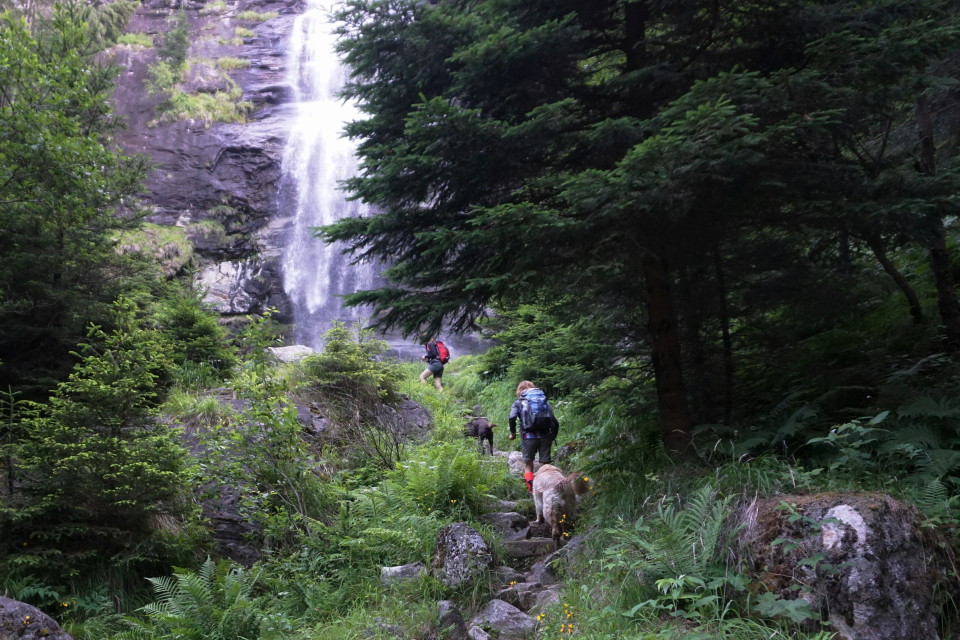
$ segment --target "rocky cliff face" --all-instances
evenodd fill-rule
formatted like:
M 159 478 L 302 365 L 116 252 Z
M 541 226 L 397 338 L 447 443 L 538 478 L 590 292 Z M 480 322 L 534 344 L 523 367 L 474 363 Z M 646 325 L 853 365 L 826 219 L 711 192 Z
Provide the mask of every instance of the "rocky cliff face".
M 207 300 L 225 316 L 255 313 L 272 306 L 280 311 L 280 321 L 289 321 L 290 305 L 283 289 L 279 257 L 289 220 L 280 209 L 281 158 L 287 132 L 289 110 L 284 107 L 290 93 L 285 76 L 285 46 L 293 20 L 303 8 L 299 0 L 213 0 L 205 4 L 193 1 L 147 0 L 132 17 L 127 32 L 146 34 L 158 45 L 172 28 L 179 8 L 184 7 L 190 30 L 189 70 L 181 87 L 185 95 L 215 94 L 226 90 L 232 81 L 243 92 L 238 101 L 250 102 L 245 122 L 204 121 L 203 117 L 158 122 L 159 108 L 165 97 L 149 93 L 150 67 L 159 60 L 158 48 L 119 44 L 109 51 L 120 70 L 115 97 L 115 112 L 127 122 L 127 129 L 116 134 L 117 143 L 129 154 L 143 154 L 154 163 L 146 184 L 145 203 L 152 212 L 147 221 L 170 228 L 190 241 L 158 250 L 158 255 L 177 256 L 170 270 L 192 268 L 200 285 L 207 290 Z

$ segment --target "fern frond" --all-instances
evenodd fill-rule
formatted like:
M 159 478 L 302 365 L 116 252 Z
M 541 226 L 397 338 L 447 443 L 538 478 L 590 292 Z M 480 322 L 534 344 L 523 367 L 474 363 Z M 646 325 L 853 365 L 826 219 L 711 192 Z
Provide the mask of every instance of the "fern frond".
M 913 418 L 955 418 L 960 417 L 960 404 L 955 403 L 953 399 L 944 397 L 942 398 L 934 398 L 930 396 L 918 396 L 897 410 L 897 414 L 902 417 Z

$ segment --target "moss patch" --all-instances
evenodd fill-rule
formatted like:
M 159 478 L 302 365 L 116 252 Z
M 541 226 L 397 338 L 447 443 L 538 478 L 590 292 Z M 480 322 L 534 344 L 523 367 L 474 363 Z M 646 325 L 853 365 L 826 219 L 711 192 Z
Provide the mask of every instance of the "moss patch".
M 187 230 L 183 228 L 144 223 L 139 229 L 131 231 L 125 231 L 117 238 L 119 250 L 123 252 L 134 252 L 149 256 L 157 260 L 164 272 L 169 275 L 177 274 L 192 260 L 194 253 L 193 246 L 187 237 Z

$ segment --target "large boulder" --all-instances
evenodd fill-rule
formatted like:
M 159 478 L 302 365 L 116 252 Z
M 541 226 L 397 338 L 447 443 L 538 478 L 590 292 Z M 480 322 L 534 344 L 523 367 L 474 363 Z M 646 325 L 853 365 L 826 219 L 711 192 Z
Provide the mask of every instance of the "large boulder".
M 493 632 L 495 637 L 501 639 L 518 639 L 530 637 L 536 629 L 536 620 L 516 607 L 501 600 L 495 599 L 490 601 L 487 605 L 471 622 L 471 627 L 478 627 L 489 633 Z
M 946 565 L 936 558 L 937 548 L 920 527 L 917 512 L 883 493 L 825 493 L 806 496 L 782 496 L 753 500 L 738 512 L 740 556 L 767 591 L 767 613 L 776 613 L 785 604 L 802 598 L 809 606 L 811 629 L 818 627 L 821 616 L 840 640 L 938 640 L 937 604 L 934 599 Z
M 0 640 L 72 640 L 71 636 L 62 630 L 55 620 L 35 607 L 6 597 L 0 597 Z
M 439 532 L 432 564 L 434 575 L 448 587 L 457 587 L 471 583 L 485 574 L 493 566 L 493 556 L 490 548 L 479 533 L 463 521 L 446 526 Z

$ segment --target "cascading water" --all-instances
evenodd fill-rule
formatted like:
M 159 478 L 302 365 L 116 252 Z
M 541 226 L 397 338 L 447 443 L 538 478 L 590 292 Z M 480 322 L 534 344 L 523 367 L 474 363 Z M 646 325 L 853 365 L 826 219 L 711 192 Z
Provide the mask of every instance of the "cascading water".
M 355 106 L 337 97 L 347 74 L 337 58 L 329 7 L 316 0 L 308 0 L 305 12 L 295 20 L 288 50 L 288 81 L 293 90 L 294 116 L 283 156 L 283 179 L 280 201 L 295 210 L 293 226 L 283 257 L 284 288 L 293 305 L 296 342 L 320 349 L 323 334 L 336 319 L 351 322 L 364 319 L 362 310 L 343 308 L 340 295 L 373 286 L 378 271 L 374 265 L 351 265 L 339 246 L 326 244 L 312 236 L 311 228 L 326 225 L 342 218 L 366 214 L 365 204 L 346 200 L 337 182 L 355 175 L 357 168 L 354 142 L 342 136 L 343 124 L 360 116 Z
M 362 322 L 370 311 L 343 308 L 340 296 L 377 285 L 381 265 L 367 264 L 352 265 L 339 246 L 326 244 L 312 235 L 311 228 L 326 225 L 346 217 L 367 214 L 369 209 L 361 203 L 346 200 L 337 183 L 356 174 L 357 166 L 354 143 L 342 135 L 344 123 L 362 117 L 356 106 L 336 97 L 347 75 L 336 54 L 331 9 L 317 0 L 307 0 L 305 12 L 295 20 L 288 50 L 288 81 L 293 90 L 293 119 L 283 157 L 283 176 L 280 195 L 281 208 L 295 211 L 292 229 L 283 256 L 284 288 L 293 305 L 295 342 L 317 349 L 322 349 L 322 337 L 333 321 Z M 394 354 L 406 358 L 417 358 L 424 351 L 421 345 L 390 335 L 382 337 L 389 343 Z M 444 336 L 456 355 L 476 351 L 479 343 L 476 336 Z

